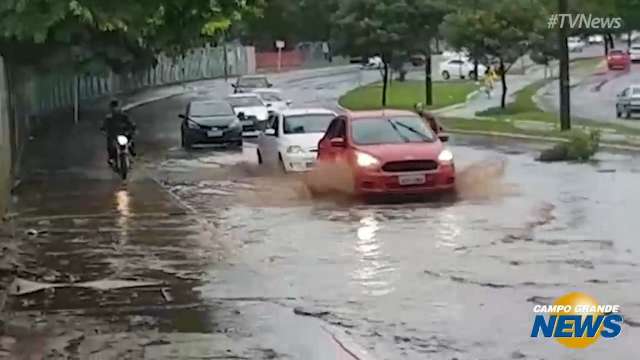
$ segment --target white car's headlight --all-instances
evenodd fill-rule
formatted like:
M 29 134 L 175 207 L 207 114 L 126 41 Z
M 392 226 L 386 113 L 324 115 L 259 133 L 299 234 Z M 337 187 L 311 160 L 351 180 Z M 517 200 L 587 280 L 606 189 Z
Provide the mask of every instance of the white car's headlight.
M 257 114 L 256 118 L 260 121 L 266 121 L 268 118 L 268 111 L 265 111 L 267 112 Z
M 300 146 L 294 145 L 287 147 L 287 153 L 299 153 L 303 152 L 303 150 Z
M 377 165 L 381 162 L 376 158 L 369 154 L 360 152 L 356 152 L 356 159 L 358 166 L 365 167 L 369 167 Z
M 118 136 L 117 137 L 117 141 L 119 145 L 124 146 L 128 143 L 128 140 L 126 136 L 120 135 Z
M 441 162 L 451 162 L 453 159 L 453 154 L 450 150 L 444 149 L 446 150 L 442 150 L 438 157 L 438 160 Z

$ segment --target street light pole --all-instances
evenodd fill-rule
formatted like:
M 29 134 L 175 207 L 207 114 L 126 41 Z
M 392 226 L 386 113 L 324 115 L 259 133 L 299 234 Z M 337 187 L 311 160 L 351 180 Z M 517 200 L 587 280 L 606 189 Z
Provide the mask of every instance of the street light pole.
M 569 65 L 569 54 L 567 42 L 567 30 L 563 22 L 559 23 L 558 37 L 560 54 L 559 61 L 559 65 L 560 107 L 560 123 L 562 131 L 571 130 L 570 115 L 570 98 Z M 558 14 L 564 14 L 568 13 L 568 5 L 567 0 L 559 0 L 558 7 Z

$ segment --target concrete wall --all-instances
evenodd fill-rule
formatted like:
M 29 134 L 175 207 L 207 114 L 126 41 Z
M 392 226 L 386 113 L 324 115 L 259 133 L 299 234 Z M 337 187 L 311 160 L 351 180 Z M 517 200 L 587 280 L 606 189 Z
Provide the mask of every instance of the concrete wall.
M 11 131 L 9 113 L 9 98 L 7 84 L 6 73 L 2 57 L 0 57 L 0 219 L 6 211 L 8 206 L 9 193 L 11 185 Z

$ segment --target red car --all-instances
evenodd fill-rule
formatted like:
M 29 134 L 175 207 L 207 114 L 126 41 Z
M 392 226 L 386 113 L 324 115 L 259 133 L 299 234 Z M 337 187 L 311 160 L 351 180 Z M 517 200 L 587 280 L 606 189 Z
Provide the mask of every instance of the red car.
M 445 134 L 436 135 L 423 118 L 412 112 L 397 110 L 354 112 L 336 117 L 330 124 L 324 136 L 318 144 L 318 160 L 329 162 L 345 161 L 351 170 L 354 178 L 354 194 L 359 195 L 392 194 L 425 194 L 443 192 L 452 192 L 455 188 L 455 170 L 452 153 L 444 147 L 443 143 L 449 139 Z
M 630 65 L 630 57 L 628 53 L 621 50 L 610 50 L 607 58 L 607 62 L 609 70 L 619 69 L 626 70 Z

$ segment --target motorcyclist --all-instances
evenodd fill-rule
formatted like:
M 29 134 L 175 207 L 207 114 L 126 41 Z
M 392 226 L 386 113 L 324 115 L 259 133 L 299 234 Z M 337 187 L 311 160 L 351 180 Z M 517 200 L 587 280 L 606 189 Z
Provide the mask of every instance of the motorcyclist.
M 115 145 L 115 140 L 118 135 L 125 135 L 129 140 L 129 148 L 132 156 L 136 156 L 134 145 L 133 136 L 136 130 L 136 125 L 122 109 L 119 100 L 115 99 L 109 103 L 110 112 L 105 118 L 101 130 L 105 132 L 107 136 L 106 142 L 107 140 L 108 161 L 112 165 L 115 161 L 117 151 Z
M 441 133 L 444 132 L 444 128 L 439 124 L 435 117 L 431 113 L 424 111 L 422 103 L 419 103 L 415 105 L 415 107 L 416 111 L 420 117 L 422 117 L 427 123 L 436 135 Z

